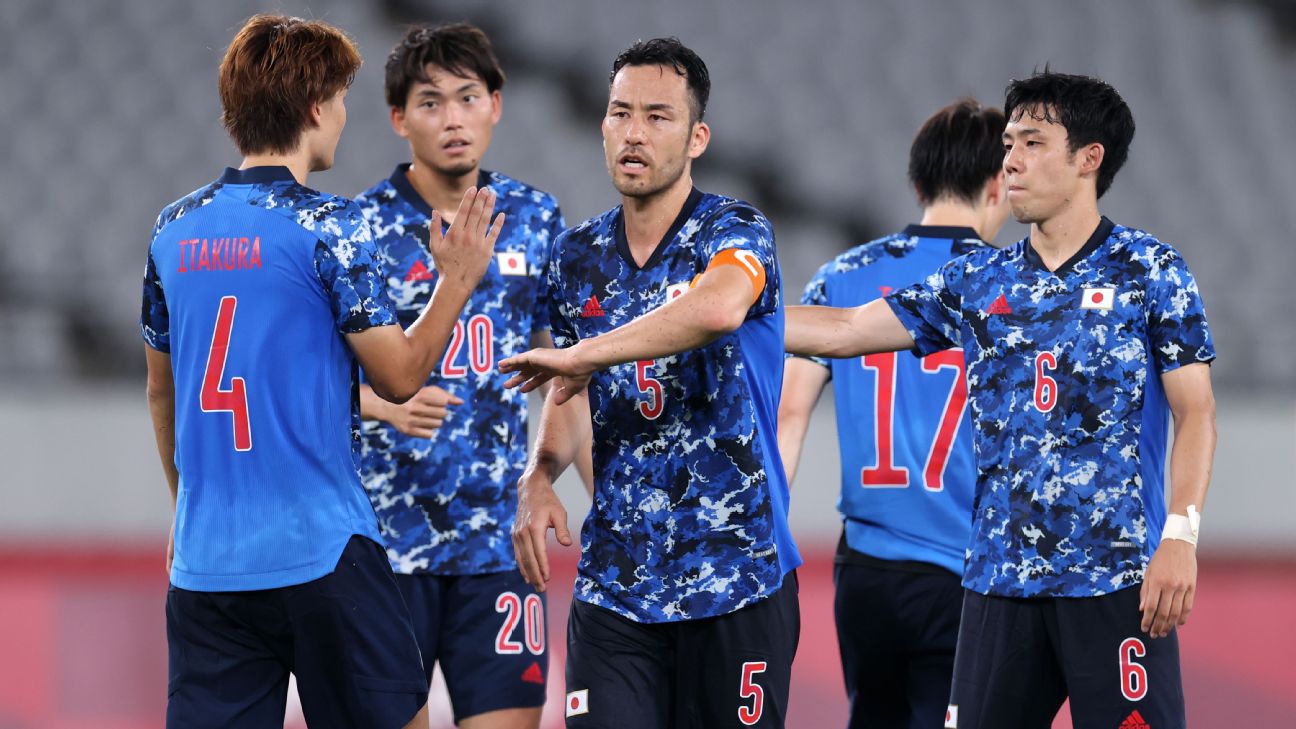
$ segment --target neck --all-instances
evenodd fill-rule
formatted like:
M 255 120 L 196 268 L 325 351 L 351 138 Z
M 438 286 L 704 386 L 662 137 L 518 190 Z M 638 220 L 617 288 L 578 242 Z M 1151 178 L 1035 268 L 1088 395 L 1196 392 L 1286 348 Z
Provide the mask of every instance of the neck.
M 429 166 L 415 160 L 407 172 L 407 179 L 422 198 L 434 210 L 439 211 L 447 224 L 452 224 L 463 196 L 467 189 L 477 183 L 480 172 L 480 166 L 474 166 L 472 170 L 461 175 L 445 175 L 434 170 Z
M 238 169 L 247 169 L 252 167 L 271 166 L 283 166 L 288 168 L 299 185 L 305 185 L 308 174 L 312 171 L 309 156 L 301 151 L 287 154 L 278 154 L 274 153 L 256 154 L 246 156 Z
M 919 224 L 927 226 L 966 227 L 973 229 L 982 240 L 989 241 L 994 237 L 996 231 L 988 231 L 989 225 L 983 210 L 963 202 L 944 200 L 939 200 L 924 208 L 923 216 Z
M 627 241 L 636 260 L 641 263 L 649 257 L 681 211 L 692 189 L 691 175 L 686 172 L 674 184 L 658 193 L 645 197 L 622 196 L 624 224 Z
M 1100 223 L 1101 217 L 1098 211 L 1096 197 L 1082 202 L 1075 202 L 1045 221 L 1032 222 L 1030 233 L 1030 244 L 1050 270 L 1054 270 L 1075 255 L 1084 245 Z

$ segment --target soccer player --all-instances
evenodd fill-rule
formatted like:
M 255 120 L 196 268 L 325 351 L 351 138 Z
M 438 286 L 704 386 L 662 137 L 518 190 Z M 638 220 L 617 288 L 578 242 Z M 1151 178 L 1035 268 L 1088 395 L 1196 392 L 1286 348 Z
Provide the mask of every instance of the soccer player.
M 359 359 L 377 393 L 398 402 L 415 394 L 437 362 L 464 304 L 489 263 L 503 219 L 490 220 L 495 194 L 489 189 L 469 188 L 446 235 L 434 215 L 428 241 L 442 276 L 422 316 L 402 331 L 387 297 L 368 229 L 357 204 L 304 186 L 309 173 L 329 169 L 346 118 L 345 93 L 362 60 L 350 38 L 326 23 L 259 14 L 243 25 L 225 54 L 218 77 L 224 125 L 244 158 L 242 165 L 164 209 L 155 226 L 146 265 L 141 326 L 146 345 L 148 396 L 157 444 L 173 500 L 174 518 L 168 552 L 169 727 L 277 727 L 283 724 L 289 672 L 295 673 L 306 719 L 312 727 L 427 727 L 427 685 L 409 617 L 380 544 L 378 525 L 357 474 L 359 416 L 354 369 Z
M 521 571 L 540 590 L 551 576 L 544 538 L 551 527 L 562 545 L 571 545 L 565 513 L 551 484 L 574 455 L 574 442 L 555 410 L 586 400 L 593 417 L 595 495 L 582 531 L 582 552 L 569 621 L 566 715 L 572 727 L 781 727 L 786 713 L 790 671 L 800 629 L 794 568 L 801 562 L 787 525 L 787 489 L 777 448 L 775 417 L 782 370 L 782 310 L 779 272 L 771 226 L 761 213 L 742 201 L 698 191 L 692 186 L 691 165 L 707 148 L 711 131 L 703 119 L 710 86 L 707 67 L 694 52 L 673 38 L 637 42 L 615 59 L 602 131 L 606 162 L 622 204 L 560 235 L 549 269 L 552 328 L 559 349 L 538 349 L 500 363 L 526 391 L 556 377 L 542 414 L 541 432 L 521 483 L 513 536 Z
M 962 600 L 961 575 L 970 532 L 975 479 L 962 350 L 949 348 L 919 359 L 888 352 L 847 359 L 788 358 L 779 410 L 779 443 L 789 480 L 795 473 L 810 414 L 830 376 L 835 395 L 842 474 L 839 507 L 845 523 L 834 566 L 836 625 L 846 687 L 851 703 L 850 728 L 938 727 L 947 707 Z M 911 284 L 954 257 L 987 248 L 1008 215 L 1002 169 L 1004 117 L 1002 112 L 963 98 L 941 109 L 923 124 L 910 148 L 909 179 L 924 213 L 920 224 L 849 250 L 823 266 L 806 287 L 801 304 L 855 307 Z
M 548 668 L 543 594 L 531 590 L 518 571 L 509 535 L 516 510 L 516 485 L 527 455 L 526 395 L 506 388 L 495 362 L 533 346 L 551 346 L 542 279 L 552 241 L 565 228 L 556 200 L 550 195 L 480 165 L 500 116 L 504 77 L 486 34 L 474 26 L 411 27 L 386 60 L 386 95 L 395 132 L 409 141 L 412 160 L 355 199 L 373 230 L 397 316 L 403 324 L 414 320 L 432 295 L 438 274 L 426 247 L 433 210 L 452 211 L 467 188 L 493 189 L 507 218 L 488 271 L 470 297 L 446 349 L 422 390 L 403 405 L 386 402 L 364 383 L 359 390 L 364 419 L 362 477 L 376 512 L 399 588 L 410 610 L 428 678 L 440 661 L 458 726 L 478 729 L 539 726 Z
M 1143 231 L 1115 224 L 1098 213 L 1098 201 L 1125 160 L 1134 131 L 1133 115 L 1114 88 L 1098 79 L 1046 71 L 1010 83 L 1005 104 L 1004 163 L 1009 204 L 1016 220 L 1030 224 L 1030 236 L 1009 248 L 977 250 L 946 264 L 926 280 L 854 309 L 795 307 L 789 311 L 787 348 L 795 354 L 846 357 L 913 348 L 920 355 L 963 346 L 978 473 L 972 540 L 964 574 L 965 597 L 946 727 L 1047 727 L 1068 694 L 1075 726 L 1173 729 L 1185 725 L 1176 631 L 1191 611 L 1196 584 L 1195 542 L 1215 445 L 1214 408 L 1209 365 L 1215 354 L 1196 283 L 1178 251 Z M 1168 411 L 1175 425 L 1168 515 L 1163 487 Z

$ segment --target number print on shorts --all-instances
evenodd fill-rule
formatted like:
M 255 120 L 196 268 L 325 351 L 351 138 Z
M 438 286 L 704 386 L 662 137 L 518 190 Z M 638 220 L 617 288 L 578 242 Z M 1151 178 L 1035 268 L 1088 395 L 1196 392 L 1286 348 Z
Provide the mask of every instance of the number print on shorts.
M 741 699 L 751 699 L 751 706 L 740 704 L 738 711 L 738 717 L 741 723 L 747 726 L 755 725 L 762 718 L 764 694 L 762 687 L 754 681 L 755 674 L 764 672 L 767 667 L 767 662 L 762 661 L 758 662 L 745 662 L 742 666 L 742 673 L 739 694 Z
M 1119 653 L 1120 681 L 1122 695 L 1129 701 L 1138 701 L 1145 697 L 1148 689 L 1146 668 L 1141 664 L 1134 662 L 1133 658 L 1143 658 L 1146 654 L 1146 647 L 1142 640 L 1132 637 L 1126 639 L 1121 643 Z
M 517 655 L 523 652 L 524 644 L 512 637 L 519 624 L 523 623 L 526 650 L 535 655 L 543 655 L 545 648 L 545 626 L 543 604 L 537 594 L 528 594 L 524 602 L 515 592 L 502 592 L 496 600 L 495 609 L 497 613 L 505 613 L 505 617 L 495 641 L 495 650 L 498 655 Z

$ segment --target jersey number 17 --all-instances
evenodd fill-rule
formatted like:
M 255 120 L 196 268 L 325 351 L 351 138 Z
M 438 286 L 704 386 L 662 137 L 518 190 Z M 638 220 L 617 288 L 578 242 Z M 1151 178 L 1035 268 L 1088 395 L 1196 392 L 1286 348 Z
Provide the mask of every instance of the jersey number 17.
M 862 358 L 862 367 L 875 372 L 875 439 L 877 464 L 861 469 L 861 485 L 867 488 L 905 488 L 909 486 L 909 468 L 895 465 L 893 433 L 897 353 L 868 354 Z M 943 491 L 943 476 L 962 418 L 967 399 L 967 390 L 963 349 L 955 348 L 931 354 L 922 359 L 922 371 L 935 373 L 943 369 L 953 369 L 955 373 L 934 439 L 929 449 L 923 475 L 924 487 L 930 491 Z

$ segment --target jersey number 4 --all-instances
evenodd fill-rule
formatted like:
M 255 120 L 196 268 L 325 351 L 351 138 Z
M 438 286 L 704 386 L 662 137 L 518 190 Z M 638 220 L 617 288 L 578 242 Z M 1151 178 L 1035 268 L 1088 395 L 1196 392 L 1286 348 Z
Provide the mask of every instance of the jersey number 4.
M 909 469 L 903 466 L 897 467 L 894 460 L 893 431 L 897 353 L 868 354 L 862 358 L 862 366 L 875 372 L 875 429 L 877 465 L 861 469 L 861 485 L 868 488 L 906 488 L 909 484 Z M 928 355 L 922 359 L 923 372 L 937 373 L 942 369 L 952 369 L 955 373 L 937 431 L 927 456 L 923 477 L 924 487 L 930 491 L 943 491 L 943 475 L 961 423 L 967 399 L 964 356 L 962 349 L 951 349 Z
M 237 303 L 236 296 L 226 296 L 221 299 L 200 393 L 200 407 L 203 412 L 213 413 L 228 412 L 233 415 L 233 438 L 236 451 L 249 451 L 252 447 L 251 431 L 245 379 L 241 377 L 232 377 L 229 390 L 221 389 Z

